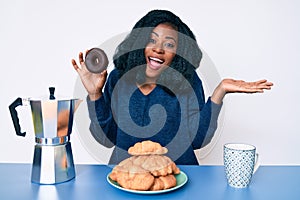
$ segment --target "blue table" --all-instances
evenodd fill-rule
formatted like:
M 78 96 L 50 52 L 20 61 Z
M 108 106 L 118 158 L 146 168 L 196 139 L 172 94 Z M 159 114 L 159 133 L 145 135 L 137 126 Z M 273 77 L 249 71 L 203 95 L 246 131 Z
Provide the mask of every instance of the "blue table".
M 10 164 L 2 163 L 0 166 L 0 200 L 6 200 L 23 199 L 21 200 L 48 199 L 89 200 L 98 199 L 102 200 L 109 199 L 113 199 L 117 200 L 122 199 L 192 199 L 225 200 L 246 200 L 250 199 L 255 200 L 300 200 L 300 166 L 261 166 L 255 174 L 249 187 L 242 189 L 235 189 L 227 185 L 223 166 L 179 166 L 181 170 L 185 172 L 189 178 L 187 183 L 182 187 L 177 190 L 167 193 L 156 195 L 148 195 L 134 194 L 119 190 L 111 186 L 106 180 L 106 176 L 111 170 L 110 166 L 100 165 L 76 165 L 76 178 L 70 181 L 64 183 L 53 185 L 42 185 L 31 183 L 30 179 L 31 175 L 31 164 Z

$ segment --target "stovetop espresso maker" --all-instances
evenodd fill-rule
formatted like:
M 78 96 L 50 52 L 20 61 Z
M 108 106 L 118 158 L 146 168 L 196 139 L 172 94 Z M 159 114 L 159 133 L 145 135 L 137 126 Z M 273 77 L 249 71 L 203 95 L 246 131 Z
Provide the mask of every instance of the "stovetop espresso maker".
M 15 107 L 30 105 L 31 109 L 33 125 L 35 134 L 35 145 L 31 177 L 31 182 L 42 184 L 54 184 L 69 181 L 75 177 L 75 171 L 71 146 L 70 139 L 70 135 L 72 131 L 74 113 L 81 102 L 79 99 L 63 99 L 59 100 L 55 98 L 54 94 L 55 88 L 53 87 L 49 87 L 50 94 L 49 98 L 43 99 L 23 98 L 17 98 L 9 107 L 10 112 L 16 133 L 19 136 L 25 136 L 27 132 L 21 132 L 21 128 L 19 122 L 18 114 Z

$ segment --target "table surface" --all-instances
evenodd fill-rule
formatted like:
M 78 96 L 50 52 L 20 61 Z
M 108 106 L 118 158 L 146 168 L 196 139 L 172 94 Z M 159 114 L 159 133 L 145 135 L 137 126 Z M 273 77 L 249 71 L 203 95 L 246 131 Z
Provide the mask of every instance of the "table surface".
M 247 188 L 241 189 L 233 188 L 227 185 L 224 168 L 223 166 L 178 166 L 188 175 L 188 181 L 183 187 L 167 193 L 150 195 L 129 193 L 118 189 L 110 185 L 106 180 L 107 174 L 111 172 L 112 167 L 104 165 L 76 165 L 76 178 L 64 183 L 53 185 L 42 185 L 31 183 L 31 164 L 20 164 L 0 163 L 0 199 L 7 199 L 11 200 L 16 199 L 32 199 L 49 199 L 53 200 L 58 199 L 80 200 L 85 199 L 89 200 L 98 199 L 161 199 L 197 199 L 222 200 L 231 199 L 229 200 L 241 199 L 246 200 L 251 199 L 258 200 L 262 199 L 266 200 L 270 199 L 275 200 L 300 200 L 300 166 L 261 166 L 253 176 L 250 184 Z

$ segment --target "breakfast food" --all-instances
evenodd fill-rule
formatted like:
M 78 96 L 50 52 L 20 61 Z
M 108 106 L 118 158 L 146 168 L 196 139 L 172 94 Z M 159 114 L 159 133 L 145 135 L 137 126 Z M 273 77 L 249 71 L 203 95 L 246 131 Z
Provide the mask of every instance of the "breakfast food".
M 155 190 L 159 190 L 168 189 L 173 187 L 176 186 L 176 179 L 174 175 L 170 174 L 171 175 L 164 176 L 160 176 L 156 178 L 155 177 L 154 183 L 151 187 L 150 190 L 155 191 Z
M 148 141 L 139 142 L 137 143 L 133 146 L 128 149 L 128 153 L 131 155 L 142 155 L 157 154 L 159 155 L 166 154 L 168 150 L 166 149 L 168 148 L 163 147 L 158 143 L 147 140 Z
M 106 69 L 108 65 L 109 62 L 107 56 L 103 50 L 99 48 L 93 48 L 87 52 L 85 60 L 85 63 L 88 70 L 93 73 L 100 73 Z
M 122 187 L 127 189 L 138 190 L 162 190 L 171 188 L 176 186 L 176 179 L 174 175 L 179 174 L 180 170 L 172 160 L 168 157 L 162 154 L 168 150 L 159 144 L 151 141 L 145 141 L 140 143 L 136 143 L 133 147 L 130 147 L 128 151 L 132 156 L 122 161 L 117 165 L 113 169 L 109 176 L 111 180 L 115 181 Z

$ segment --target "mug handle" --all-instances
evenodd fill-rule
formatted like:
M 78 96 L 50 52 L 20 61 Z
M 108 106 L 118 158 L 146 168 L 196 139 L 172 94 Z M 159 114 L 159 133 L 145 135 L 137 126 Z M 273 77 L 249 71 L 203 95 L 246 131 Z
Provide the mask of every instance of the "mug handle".
M 256 172 L 260 165 L 260 162 L 259 155 L 257 152 L 255 155 L 255 163 L 253 171 L 253 174 Z

